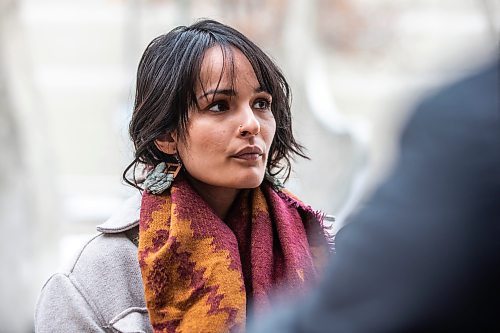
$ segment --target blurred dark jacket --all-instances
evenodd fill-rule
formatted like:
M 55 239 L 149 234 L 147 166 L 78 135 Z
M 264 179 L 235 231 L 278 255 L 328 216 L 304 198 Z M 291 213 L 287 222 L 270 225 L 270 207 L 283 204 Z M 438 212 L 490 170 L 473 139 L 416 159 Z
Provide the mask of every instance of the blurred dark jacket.
M 332 259 L 323 282 L 311 296 L 294 307 L 277 306 L 272 316 L 254 322 L 251 332 L 371 332 L 500 332 L 500 150 L 499 61 L 492 66 L 447 88 L 420 104 L 403 133 L 401 141 L 401 153 L 391 176 L 338 234 L 336 240 L 337 253 Z

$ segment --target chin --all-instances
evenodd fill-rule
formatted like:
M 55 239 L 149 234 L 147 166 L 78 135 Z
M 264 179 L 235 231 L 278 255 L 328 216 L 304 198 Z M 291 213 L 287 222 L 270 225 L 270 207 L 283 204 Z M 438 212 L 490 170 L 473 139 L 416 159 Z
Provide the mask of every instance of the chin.
M 234 179 L 232 187 L 240 189 L 246 189 L 255 188 L 260 186 L 264 178 L 265 170 L 261 171 L 259 170 L 258 172 L 252 171 L 254 172 L 246 172 L 239 175 Z
M 256 188 L 260 186 L 262 182 L 262 180 L 261 180 L 257 182 L 246 182 L 243 184 L 239 184 L 241 185 L 236 187 L 236 188 L 241 189 L 249 189 Z

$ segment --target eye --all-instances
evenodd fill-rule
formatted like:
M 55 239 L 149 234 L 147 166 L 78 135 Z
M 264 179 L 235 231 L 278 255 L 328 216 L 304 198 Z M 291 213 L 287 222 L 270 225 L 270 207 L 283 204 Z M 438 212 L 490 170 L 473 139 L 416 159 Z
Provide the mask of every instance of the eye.
M 229 110 L 229 106 L 227 102 L 223 101 L 217 101 L 208 106 L 208 110 L 216 113 L 221 112 L 223 112 Z
M 255 101 L 252 108 L 264 110 L 270 109 L 271 104 L 271 100 L 262 98 L 260 98 Z

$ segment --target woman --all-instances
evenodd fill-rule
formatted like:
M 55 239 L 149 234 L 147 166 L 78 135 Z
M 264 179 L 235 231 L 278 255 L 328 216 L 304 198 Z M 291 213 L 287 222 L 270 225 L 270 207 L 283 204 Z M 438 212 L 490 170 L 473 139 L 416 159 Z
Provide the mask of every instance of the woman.
M 125 181 L 143 190 L 139 213 L 132 203 L 97 229 L 103 233 L 89 242 L 67 270 L 52 277 L 43 289 L 37 308 L 36 327 L 38 331 L 157 332 L 223 332 L 244 330 L 247 307 L 259 312 L 266 308 L 271 291 L 286 285 L 295 294 L 300 294 L 318 278 L 318 272 L 330 249 L 322 225 L 321 216 L 287 192 L 275 177 L 278 173 L 288 175 L 293 154 L 306 157 L 292 135 L 288 84 L 277 67 L 260 49 L 238 31 L 214 21 L 204 20 L 187 27 L 179 27 L 153 40 L 146 49 L 138 68 L 135 107 L 130 126 L 130 133 L 135 146 L 136 158 L 124 173 Z M 143 184 L 134 177 L 142 169 L 149 174 Z M 126 178 L 132 169 L 132 179 Z

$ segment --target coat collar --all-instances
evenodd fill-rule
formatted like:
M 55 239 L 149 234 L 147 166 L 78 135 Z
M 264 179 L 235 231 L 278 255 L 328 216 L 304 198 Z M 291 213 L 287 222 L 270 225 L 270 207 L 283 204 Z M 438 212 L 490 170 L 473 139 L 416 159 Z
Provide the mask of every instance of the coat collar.
M 142 196 L 141 193 L 138 193 L 126 200 L 114 214 L 105 222 L 97 226 L 98 231 L 106 234 L 110 234 L 123 232 L 131 229 L 137 226 L 139 223 L 141 200 Z

